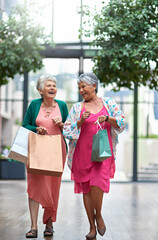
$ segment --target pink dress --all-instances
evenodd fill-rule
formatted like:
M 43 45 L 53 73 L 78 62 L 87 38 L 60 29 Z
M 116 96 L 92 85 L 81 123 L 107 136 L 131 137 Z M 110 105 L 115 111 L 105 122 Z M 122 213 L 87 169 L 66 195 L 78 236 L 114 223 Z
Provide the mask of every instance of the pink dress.
M 72 171 L 72 178 L 75 182 L 75 193 L 88 193 L 90 190 L 90 186 L 96 186 L 100 188 L 105 192 L 109 192 L 110 183 L 109 179 L 114 177 L 115 167 L 115 162 L 113 154 L 111 155 L 113 156 L 107 159 L 102 162 L 92 162 L 91 160 L 92 146 L 92 141 L 93 135 L 97 133 L 98 129 L 98 125 L 94 123 L 100 115 L 109 115 L 105 107 L 103 105 L 103 108 L 97 114 L 93 114 L 91 113 L 89 117 L 86 119 L 81 128 L 81 131 L 80 136 L 77 142 L 76 148 L 73 156 Z M 101 124 L 101 125 L 103 129 L 107 129 L 107 131 L 110 143 L 111 153 L 112 151 L 111 129 L 111 125 L 107 122 L 105 122 Z M 85 107 L 84 106 L 81 112 L 81 116 L 84 111 L 86 111 Z
M 28 186 L 27 191 L 30 198 L 36 201 L 41 204 L 44 209 L 43 221 L 44 225 L 48 220 L 50 217 L 54 223 L 56 220 L 57 211 L 58 205 L 59 194 L 61 182 L 61 177 L 48 176 L 44 175 L 39 175 L 27 173 L 27 178 Z M 46 116 L 46 114 L 45 110 L 41 107 L 38 115 L 36 121 L 36 125 L 45 127 L 47 130 L 49 135 L 53 135 L 62 134 L 60 129 L 59 126 L 55 125 L 51 119 L 58 116 L 62 117 L 61 116 L 60 110 L 58 104 L 56 104 L 56 105 L 52 112 L 51 112 L 49 117 Z M 62 137 L 62 144 L 63 162 L 63 166 L 64 166 L 66 158 L 66 145 L 64 140 Z

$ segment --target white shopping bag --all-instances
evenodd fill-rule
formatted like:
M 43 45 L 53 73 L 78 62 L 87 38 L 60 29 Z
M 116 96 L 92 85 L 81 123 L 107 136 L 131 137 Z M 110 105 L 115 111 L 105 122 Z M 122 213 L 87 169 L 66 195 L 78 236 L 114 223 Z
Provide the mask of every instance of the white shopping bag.
M 23 127 L 20 127 L 14 139 L 12 146 L 8 155 L 8 158 L 16 160 L 23 163 L 27 163 L 28 157 L 28 135 L 30 131 L 30 130 L 27 129 Z

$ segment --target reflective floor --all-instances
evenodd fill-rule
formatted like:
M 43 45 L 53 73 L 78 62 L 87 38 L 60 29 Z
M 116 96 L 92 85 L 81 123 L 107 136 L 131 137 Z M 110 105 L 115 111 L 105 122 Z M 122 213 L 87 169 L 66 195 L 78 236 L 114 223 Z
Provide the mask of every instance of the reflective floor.
M 104 237 L 97 235 L 97 240 L 158 240 L 158 183 L 111 183 L 111 189 L 109 194 L 104 196 L 103 209 L 103 214 L 107 227 L 107 231 Z M 26 181 L 0 181 L 0 239 L 7 240 L 21 240 L 25 239 L 25 233 L 29 230 L 30 224 L 29 214 L 27 202 L 26 185 Z M 89 228 L 82 201 L 82 195 L 74 195 L 73 190 L 73 182 L 62 182 L 57 221 L 54 225 L 55 232 L 53 238 L 45 238 L 45 239 L 60 240 L 85 240 L 85 236 L 88 232 Z M 43 211 L 40 207 L 38 226 L 39 230 L 38 239 L 44 239 L 43 233 L 44 227 L 42 223 L 42 215 Z

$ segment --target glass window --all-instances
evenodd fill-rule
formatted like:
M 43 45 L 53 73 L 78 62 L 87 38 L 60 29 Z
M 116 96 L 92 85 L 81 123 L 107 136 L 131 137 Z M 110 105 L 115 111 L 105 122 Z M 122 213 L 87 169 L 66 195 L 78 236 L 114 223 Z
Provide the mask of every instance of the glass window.
M 30 82 L 29 89 L 29 98 L 31 99 L 37 97 L 38 95 L 36 88 L 36 82 L 39 76 L 45 74 L 50 74 L 56 77 L 57 81 L 57 87 L 58 89 L 56 98 L 65 101 L 70 102 L 74 102 L 78 100 L 78 96 L 77 81 L 78 74 L 79 60 L 77 59 L 45 59 L 43 60 L 44 66 L 44 68 L 36 73 L 36 74 L 31 73 L 29 76 L 29 84 Z
M 84 59 L 84 72 L 87 73 L 92 72 L 92 69 L 94 65 L 94 62 L 90 59 Z
M 75 1 L 73 0 L 65 0 L 67 1 L 59 0 L 54 0 L 54 8 L 53 13 L 54 11 L 53 23 L 53 27 L 54 31 L 53 38 L 55 42 L 77 42 L 80 40 L 78 39 L 80 24 L 80 15 L 78 14 L 77 13 L 79 9 L 80 5 L 80 0 Z

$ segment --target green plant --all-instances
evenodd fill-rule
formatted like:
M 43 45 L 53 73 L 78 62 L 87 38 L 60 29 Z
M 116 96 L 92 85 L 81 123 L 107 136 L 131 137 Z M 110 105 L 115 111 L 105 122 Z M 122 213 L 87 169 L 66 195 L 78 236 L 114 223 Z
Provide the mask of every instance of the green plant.
M 22 121 L 18 120 L 20 119 L 18 118 L 15 119 L 15 124 L 19 126 L 23 125 L 22 124 Z
M 151 135 L 145 136 L 144 135 L 138 136 L 138 138 L 143 139 L 150 139 L 148 138 L 158 139 L 158 135 L 153 134 L 149 134 Z
M 44 33 L 44 28 L 40 25 L 35 23 L 34 19 L 30 16 L 30 10 L 31 6 L 28 7 L 26 1 L 24 1 L 24 4 L 19 4 L 11 9 L 10 15 L 6 16 L 3 12 L 2 16 L 4 16 L 0 21 L 0 86 L 7 83 L 8 78 L 13 78 L 17 73 L 22 74 L 26 72 L 35 71 L 43 67 L 42 58 L 39 51 L 44 49 L 43 45 L 49 42 L 47 37 Z
M 0 153 L 0 159 L 6 159 L 8 158 L 4 155 Z
M 84 34 L 89 37 L 94 38 L 92 45 L 98 48 L 98 54 L 93 59 L 94 63 L 95 63 L 93 71 L 104 85 L 112 84 L 114 90 L 118 90 L 122 87 L 126 87 L 130 89 L 134 89 L 134 84 L 147 86 L 151 89 L 158 89 L 158 82 L 157 78 L 158 70 L 158 0 L 110 0 L 108 4 L 103 1 L 103 6 L 100 12 L 93 15 L 93 20 L 90 22 L 86 21 L 84 29 Z M 84 14 L 90 16 L 91 12 L 86 9 Z

